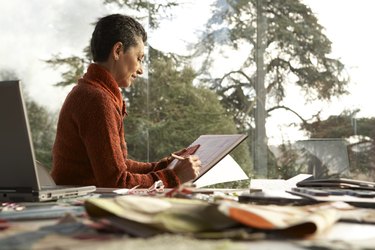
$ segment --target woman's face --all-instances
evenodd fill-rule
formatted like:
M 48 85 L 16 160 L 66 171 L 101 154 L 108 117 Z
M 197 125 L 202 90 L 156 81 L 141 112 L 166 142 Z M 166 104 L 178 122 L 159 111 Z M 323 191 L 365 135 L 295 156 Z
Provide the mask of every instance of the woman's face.
M 123 52 L 123 50 L 120 51 L 118 60 L 116 62 L 116 69 L 115 78 L 120 87 L 129 87 L 139 74 L 140 76 L 143 72 L 143 68 L 142 65 L 144 57 L 144 44 L 142 40 L 138 39 L 137 45 L 130 47 L 127 51 Z

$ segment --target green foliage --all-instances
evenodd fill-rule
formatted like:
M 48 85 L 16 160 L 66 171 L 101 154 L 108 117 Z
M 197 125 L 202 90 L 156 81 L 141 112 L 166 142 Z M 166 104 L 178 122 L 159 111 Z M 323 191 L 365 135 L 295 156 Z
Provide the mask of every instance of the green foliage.
M 351 112 L 349 111 L 345 111 L 338 115 L 334 115 L 330 116 L 325 120 L 317 119 L 316 121 L 302 124 L 301 127 L 310 133 L 310 137 L 315 138 L 348 138 L 355 135 L 364 137 L 375 138 L 375 118 L 355 118 L 355 114 L 359 111 L 358 110 Z
M 283 144 L 279 146 L 278 145 L 278 150 L 281 154 L 277 156 L 277 164 L 275 164 L 275 167 L 270 169 L 270 176 L 273 176 L 274 178 L 287 179 L 291 178 L 303 172 L 306 172 L 305 166 L 301 164 L 298 160 L 301 156 L 300 157 L 301 152 L 299 152 L 295 149 L 294 149 L 290 143 L 286 143 L 288 144 Z
M 26 102 L 26 106 L 28 114 L 29 123 L 31 131 L 32 139 L 34 146 L 35 155 L 37 160 L 43 164 L 46 168 L 50 169 L 52 166 L 52 156 L 51 154 L 56 132 L 55 123 L 56 125 L 55 115 L 51 113 L 44 107 L 38 104 L 34 101 L 27 97 Z

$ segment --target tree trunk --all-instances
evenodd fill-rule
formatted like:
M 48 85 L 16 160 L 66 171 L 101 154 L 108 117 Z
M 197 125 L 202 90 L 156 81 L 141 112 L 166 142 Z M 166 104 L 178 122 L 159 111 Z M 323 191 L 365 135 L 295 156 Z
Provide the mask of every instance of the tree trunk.
M 256 126 L 255 128 L 254 145 L 254 168 L 255 174 L 259 177 L 267 177 L 268 173 L 267 162 L 267 139 L 265 126 L 266 110 L 265 104 L 266 100 L 265 85 L 264 81 L 265 79 L 264 58 L 265 48 L 265 43 L 266 21 L 263 14 L 262 5 L 262 0 L 257 0 L 257 41 L 256 56 L 257 72 L 256 77 L 257 77 L 255 86 L 257 99 L 256 100 L 255 122 Z

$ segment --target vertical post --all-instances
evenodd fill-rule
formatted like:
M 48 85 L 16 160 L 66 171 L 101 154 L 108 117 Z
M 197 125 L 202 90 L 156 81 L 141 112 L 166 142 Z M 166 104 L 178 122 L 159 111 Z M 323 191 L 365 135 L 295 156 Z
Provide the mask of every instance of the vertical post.
M 265 77 L 264 60 L 265 46 L 266 21 L 263 12 L 263 5 L 262 0 L 257 0 L 257 34 L 256 57 L 256 63 L 257 67 L 255 88 L 256 92 L 256 98 L 255 123 L 254 154 L 254 166 L 255 174 L 260 177 L 267 177 L 268 173 L 267 161 L 268 151 L 266 132 L 265 126 L 266 110 L 265 104 L 266 100 L 265 83 L 264 84 Z
M 150 85 L 149 80 L 150 82 L 149 76 L 149 72 L 148 67 L 150 66 L 147 66 L 147 71 L 143 73 L 146 73 L 147 80 L 146 81 L 147 87 L 146 92 L 147 90 L 146 97 L 146 109 L 147 119 L 149 123 L 150 121 Z M 150 162 L 150 141 L 149 130 L 149 126 L 147 126 L 146 130 L 147 150 L 147 162 Z M 148 22 L 147 23 L 147 32 L 149 32 L 151 25 L 150 26 L 151 21 L 150 16 L 150 10 L 149 1 L 147 1 Z M 150 60 L 149 50 L 149 46 L 148 44 L 144 46 L 147 46 L 146 51 L 146 55 L 145 55 L 148 60 Z M 148 65 L 151 63 L 150 61 Z

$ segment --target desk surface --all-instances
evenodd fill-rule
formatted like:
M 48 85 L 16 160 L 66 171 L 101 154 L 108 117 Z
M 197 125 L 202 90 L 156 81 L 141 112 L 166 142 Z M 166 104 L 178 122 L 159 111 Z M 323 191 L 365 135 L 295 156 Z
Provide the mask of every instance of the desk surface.
M 89 218 L 83 214 L 62 213 L 60 218 L 48 219 L 32 219 L 12 220 L 6 221 L 0 219 L 0 249 L 91 249 L 149 249 L 156 250 L 169 248 L 173 243 L 173 249 L 260 249 L 258 250 L 267 249 L 312 249 L 312 247 L 326 249 L 334 248 L 338 249 L 375 249 L 375 225 L 371 224 L 349 223 L 339 222 L 325 232 L 319 235 L 309 239 L 297 240 L 282 238 L 262 238 L 261 236 L 252 240 L 240 241 L 226 239 L 214 240 L 201 240 L 187 235 L 169 234 L 164 233 L 147 239 L 130 237 L 125 234 L 112 232 L 110 233 L 97 230 L 99 227 Z M 43 207 L 56 206 L 61 207 L 61 203 L 51 204 L 42 204 Z M 67 207 L 72 206 L 77 207 L 76 203 L 73 205 L 66 205 Z
M 283 239 L 275 240 L 235 241 L 226 239 L 218 240 L 200 240 L 188 236 L 165 234 L 146 239 L 138 238 L 133 238 L 123 235 L 97 234 L 87 235 L 87 238 L 82 237 L 81 239 L 54 233 L 43 233 L 39 230 L 40 226 L 55 225 L 56 221 L 51 220 L 47 221 L 14 222 L 12 230 L 0 232 L 0 249 L 49 249 L 53 248 L 58 249 L 104 249 L 108 250 L 115 249 L 142 249 L 163 250 L 172 243 L 174 250 L 185 249 L 275 249 L 281 250 L 286 249 L 290 250 L 297 249 L 310 249 L 313 247 L 324 249 L 373 249 L 375 245 L 375 226 L 371 225 L 355 225 L 348 223 L 338 223 L 323 237 L 307 240 L 287 240 Z M 345 231 L 345 237 L 341 234 Z

